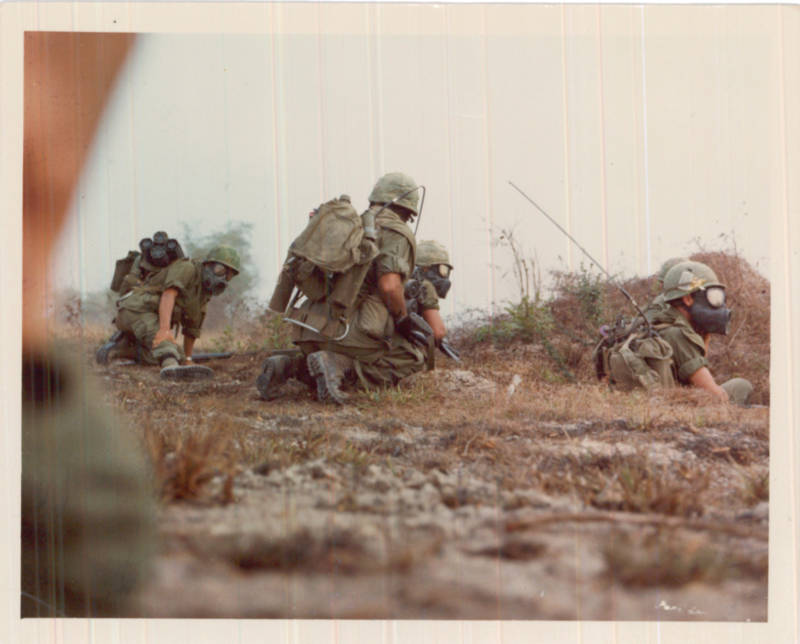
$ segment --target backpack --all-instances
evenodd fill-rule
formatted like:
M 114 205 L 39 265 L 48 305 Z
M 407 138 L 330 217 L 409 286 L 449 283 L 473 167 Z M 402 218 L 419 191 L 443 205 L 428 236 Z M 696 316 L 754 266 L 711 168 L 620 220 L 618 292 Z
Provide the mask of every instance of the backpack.
M 667 325 L 651 325 L 655 333 L 642 324 L 642 319 L 638 318 L 628 325 L 618 323 L 595 348 L 593 355 L 598 378 L 609 377 L 609 384 L 617 388 L 628 391 L 638 387 L 648 390 L 656 386 L 674 386 L 672 349 L 668 342 L 658 335 L 657 330 Z
M 290 246 L 269 305 L 272 312 L 285 313 L 288 321 L 314 330 L 329 338 L 340 335 L 343 320 L 345 329 L 357 302 L 357 297 L 372 261 L 379 254 L 375 241 L 365 236 L 364 223 L 345 194 L 320 205 L 312 214 L 305 228 Z M 312 304 L 322 302 L 327 304 L 324 315 L 319 314 L 320 307 L 302 308 L 294 308 L 294 303 L 303 295 Z M 296 288 L 296 296 L 291 297 Z
M 140 257 L 140 253 L 136 251 L 129 251 L 127 256 L 116 261 L 114 273 L 111 282 L 110 289 L 119 294 L 123 284 L 123 280 L 130 272 L 137 258 Z

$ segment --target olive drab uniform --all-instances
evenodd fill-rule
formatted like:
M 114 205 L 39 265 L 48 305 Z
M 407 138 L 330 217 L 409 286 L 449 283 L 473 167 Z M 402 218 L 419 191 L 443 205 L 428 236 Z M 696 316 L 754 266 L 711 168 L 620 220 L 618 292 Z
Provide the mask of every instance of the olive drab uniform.
M 672 349 L 673 372 L 676 382 L 685 385 L 690 384 L 690 377 L 700 368 L 710 366 L 706 357 L 706 348 L 703 340 L 681 313 L 668 304 L 666 310 L 651 310 L 646 314 L 651 323 L 658 325 L 660 337 L 667 341 Z M 744 378 L 733 378 L 719 385 L 729 394 L 730 400 L 739 404 L 745 404 L 753 390 L 752 384 Z
M 102 394 L 94 388 L 82 357 L 55 349 L 43 355 L 23 355 L 21 554 L 21 613 L 23 617 L 58 617 L 117 616 L 129 614 L 126 603 L 133 586 L 148 575 L 150 562 L 156 550 L 155 506 L 150 472 L 129 427 L 101 402 Z
M 440 310 L 439 299 L 434 286 L 429 280 L 425 279 L 421 283 L 420 291 L 417 297 L 417 301 L 420 312 L 426 310 Z
M 142 258 L 140 253 L 134 260 L 130 272 L 123 277 L 119 291 L 120 294 L 124 294 L 136 287 L 141 285 L 150 274 L 158 271 L 159 269 L 150 265 Z
M 715 290 L 719 293 L 724 292 L 724 287 L 719 281 L 714 271 L 704 264 L 688 260 L 673 263 L 666 272 L 663 279 L 663 307 L 648 307 L 647 317 L 658 331 L 660 337 L 668 343 L 672 349 L 672 364 L 674 376 L 677 382 L 685 385 L 690 384 L 691 377 L 700 369 L 709 366 L 706 356 L 706 345 L 701 335 L 680 311 L 670 304 L 685 295 L 692 295 L 696 301 L 707 292 Z M 753 390 L 752 383 L 742 378 L 733 378 L 720 385 L 727 393 L 731 401 L 740 404 L 746 404 Z M 723 296 L 716 307 L 723 322 L 718 328 L 708 327 L 710 333 L 727 333 L 727 324 L 730 318 L 730 310 L 725 307 Z M 693 323 L 702 329 L 703 319 L 690 309 Z
M 422 370 L 425 364 L 424 352 L 395 331 L 393 320 L 378 291 L 378 279 L 386 273 L 398 273 L 404 283 L 409 278 L 415 266 L 416 244 L 413 232 L 400 216 L 388 208 L 384 208 L 376 217 L 378 255 L 372 262 L 359 292 L 357 306 L 349 322 L 349 330 L 344 338 L 338 340 L 325 338 L 314 332 L 300 327 L 294 327 L 293 340 L 301 349 L 306 356 L 321 349 L 344 355 L 354 360 L 355 373 L 363 386 L 378 385 L 393 385 L 403 378 Z M 323 299 L 313 303 L 304 303 L 300 308 L 319 309 L 320 313 L 326 310 L 327 302 Z M 374 204 L 371 208 L 377 213 L 382 208 Z
M 202 287 L 202 264 L 201 260 L 179 259 L 157 273 L 153 274 L 140 286 L 136 287 L 117 301 L 116 326 L 122 331 L 135 337 L 140 360 L 147 364 L 159 364 L 167 357 L 172 357 L 180 362 L 185 359 L 183 348 L 167 339 L 152 349 L 152 342 L 159 329 L 159 307 L 161 296 L 166 289 L 173 288 L 178 290 L 170 326 L 180 325 L 184 335 L 196 338 L 199 336 L 211 295 Z

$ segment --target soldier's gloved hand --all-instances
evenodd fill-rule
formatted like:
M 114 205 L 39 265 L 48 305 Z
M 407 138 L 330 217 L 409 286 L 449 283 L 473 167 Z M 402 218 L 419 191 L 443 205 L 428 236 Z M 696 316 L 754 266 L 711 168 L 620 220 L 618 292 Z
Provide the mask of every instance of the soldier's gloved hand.
M 166 330 L 159 330 L 156 334 L 153 340 L 152 347 L 153 349 L 157 346 L 162 342 L 166 340 L 171 342 L 177 345 L 177 342 L 173 334 L 171 328 Z
M 423 348 L 427 348 L 429 344 L 429 340 L 433 335 L 433 331 L 426 321 L 422 317 L 415 313 L 410 313 L 395 320 L 395 327 L 398 333 L 411 342 Z

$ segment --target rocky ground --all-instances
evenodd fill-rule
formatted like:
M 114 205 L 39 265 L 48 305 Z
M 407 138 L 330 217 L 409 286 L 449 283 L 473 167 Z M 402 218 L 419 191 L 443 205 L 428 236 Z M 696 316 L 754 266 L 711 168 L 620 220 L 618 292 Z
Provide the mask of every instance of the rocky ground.
M 137 596 L 137 613 L 153 617 L 669 620 L 765 621 L 767 616 L 768 408 L 723 406 L 685 389 L 654 394 L 611 392 L 601 385 L 547 383 L 533 377 L 537 357 L 520 349 L 508 354 L 487 349 L 457 365 L 443 358 L 437 370 L 416 377 L 396 390 L 356 394 L 344 409 L 321 404 L 297 382 L 288 384 L 283 398 L 268 403 L 259 399 L 253 383 L 265 354 L 243 355 L 210 363 L 217 373 L 214 380 L 184 385 L 159 380 L 157 369 L 118 363 L 96 368 L 113 405 L 128 413 L 152 458 L 159 495 L 162 545 L 151 580 Z

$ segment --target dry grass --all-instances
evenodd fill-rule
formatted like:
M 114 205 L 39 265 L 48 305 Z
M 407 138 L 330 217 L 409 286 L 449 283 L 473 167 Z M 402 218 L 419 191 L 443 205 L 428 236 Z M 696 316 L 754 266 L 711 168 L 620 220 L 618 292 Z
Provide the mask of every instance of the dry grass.
M 554 272 L 554 296 L 548 302 L 540 302 L 526 314 L 516 305 L 509 306 L 505 313 L 490 319 L 476 319 L 451 333 L 455 344 L 467 353 L 492 363 L 491 356 L 499 350 L 513 349 L 514 354 L 525 357 L 528 367 L 520 372 L 529 378 L 559 384 L 571 381 L 590 383 L 595 381 L 594 367 L 591 361 L 591 349 L 600 338 L 597 330 L 602 323 L 613 322 L 619 311 L 629 318 L 635 316 L 634 309 L 620 291 L 587 269 L 571 273 Z M 729 305 L 734 311 L 730 333 L 726 336 L 712 336 L 709 363 L 718 383 L 733 377 L 745 377 L 753 383 L 755 390 L 750 403 L 769 405 L 770 283 L 734 251 L 728 252 L 700 252 L 689 257 L 712 267 L 726 287 Z M 659 292 L 653 278 L 632 278 L 621 284 L 643 308 Z

